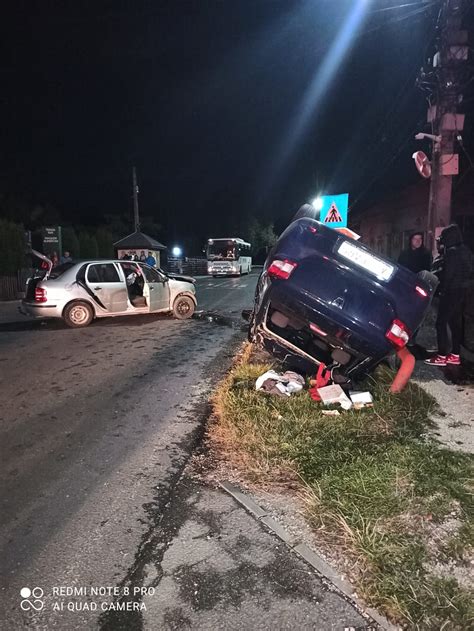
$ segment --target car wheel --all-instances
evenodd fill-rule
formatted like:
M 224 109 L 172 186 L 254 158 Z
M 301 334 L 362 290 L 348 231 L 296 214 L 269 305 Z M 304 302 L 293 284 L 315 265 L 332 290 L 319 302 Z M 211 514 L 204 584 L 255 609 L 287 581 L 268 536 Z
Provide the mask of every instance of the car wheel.
M 69 327 L 76 328 L 88 326 L 94 317 L 94 313 L 92 307 L 87 302 L 79 301 L 68 304 L 64 310 L 63 315 L 64 320 Z
M 178 296 L 173 304 L 173 315 L 178 319 L 186 319 L 191 318 L 195 310 L 195 305 L 193 300 L 188 296 Z

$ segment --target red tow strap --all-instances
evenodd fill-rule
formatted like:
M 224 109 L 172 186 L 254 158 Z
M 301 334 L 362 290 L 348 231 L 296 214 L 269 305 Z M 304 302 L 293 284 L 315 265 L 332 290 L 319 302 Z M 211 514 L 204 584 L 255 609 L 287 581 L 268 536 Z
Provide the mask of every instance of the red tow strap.
M 327 385 L 331 378 L 330 371 L 326 370 L 326 366 L 323 362 L 318 366 L 318 370 L 315 379 L 315 385 L 309 389 L 309 393 L 311 397 L 314 401 L 321 401 L 321 398 L 317 391 L 318 389 L 323 387 Z

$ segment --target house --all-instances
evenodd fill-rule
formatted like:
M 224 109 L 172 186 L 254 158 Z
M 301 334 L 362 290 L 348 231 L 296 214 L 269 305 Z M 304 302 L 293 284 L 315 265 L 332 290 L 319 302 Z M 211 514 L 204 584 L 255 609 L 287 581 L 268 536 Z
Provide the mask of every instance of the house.
M 360 234 L 363 241 L 376 251 L 393 259 L 397 258 L 402 249 L 408 247 L 409 238 L 412 233 L 418 231 L 423 233 L 426 239 L 427 229 L 429 194 L 430 184 L 428 180 L 422 180 L 386 197 L 363 210 L 356 211 L 351 219 L 351 227 Z M 467 244 L 474 252 L 474 175 L 464 181 L 458 188 L 454 185 L 452 212 L 452 221 L 460 226 Z

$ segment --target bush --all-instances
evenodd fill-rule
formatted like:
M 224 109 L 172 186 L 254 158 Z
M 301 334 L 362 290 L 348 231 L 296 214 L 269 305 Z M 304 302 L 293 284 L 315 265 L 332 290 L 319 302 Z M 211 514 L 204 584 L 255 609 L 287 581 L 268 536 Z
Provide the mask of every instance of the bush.
M 98 259 L 98 248 L 97 241 L 95 237 L 86 232 L 81 232 L 79 235 L 79 239 L 80 255 L 82 259 Z
M 0 220 L 0 274 L 5 275 L 15 274 L 19 270 L 24 267 L 25 263 L 26 241 L 23 226 L 6 220 Z
M 68 250 L 73 259 L 78 259 L 81 255 L 79 240 L 76 233 L 74 227 L 67 226 L 62 228 L 62 249 L 63 253 Z

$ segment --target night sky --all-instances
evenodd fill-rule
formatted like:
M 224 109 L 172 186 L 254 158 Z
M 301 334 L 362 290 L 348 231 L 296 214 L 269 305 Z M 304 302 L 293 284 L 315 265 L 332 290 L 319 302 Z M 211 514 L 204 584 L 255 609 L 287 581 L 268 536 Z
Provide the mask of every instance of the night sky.
M 361 0 L 109 0 L 39 0 L 35 2 L 17 1 L 2 11 L 0 67 L 1 78 L 0 115 L 2 134 L 0 157 L 0 191 L 14 192 L 58 206 L 67 222 L 100 223 L 105 213 L 132 213 L 131 168 L 136 165 L 139 180 L 141 213 L 153 216 L 169 236 L 223 232 L 232 225 L 232 218 L 244 213 L 284 225 L 296 208 L 319 192 L 349 192 L 352 200 L 367 201 L 374 195 L 417 180 L 410 154 L 421 145 L 411 138 L 417 130 L 425 130 L 426 97 L 413 83 L 425 56 L 432 52 L 434 27 L 440 2 Z M 344 56 L 322 82 L 321 73 L 349 15 L 356 4 L 365 4 L 367 12 Z

